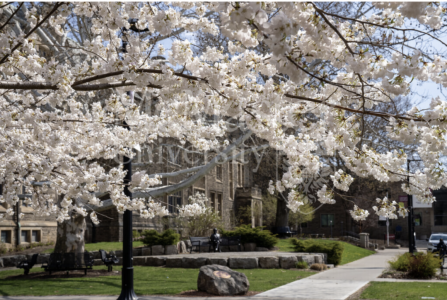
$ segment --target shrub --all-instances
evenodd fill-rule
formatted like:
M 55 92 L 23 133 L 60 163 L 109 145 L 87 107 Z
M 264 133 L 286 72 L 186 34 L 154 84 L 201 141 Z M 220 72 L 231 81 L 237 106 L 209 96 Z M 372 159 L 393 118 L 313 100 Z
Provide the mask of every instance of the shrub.
M 409 268 L 410 262 L 411 253 L 405 253 L 396 257 L 395 259 L 388 262 L 391 268 L 398 271 L 407 272 Z
M 25 250 L 25 248 L 23 246 L 19 245 L 17 247 L 16 245 L 15 251 L 18 252 Z
M 320 271 L 327 270 L 327 266 L 325 264 L 321 264 L 315 263 L 311 265 L 310 268 L 310 269 Z
M 433 255 L 432 253 L 416 253 L 413 255 L 409 253 L 404 253 L 406 254 L 399 255 L 395 260 L 389 261 L 391 268 L 399 271 L 408 272 L 408 275 L 414 278 L 423 279 L 429 278 L 433 277 L 436 273 L 437 268 L 440 268 L 441 264 L 441 260 Z
M 291 241 L 295 248 L 296 252 L 322 253 L 327 253 L 327 260 L 329 264 L 339 265 L 341 263 L 343 251 L 344 251 L 344 247 L 342 243 L 338 242 L 322 243 L 322 242 L 309 239 L 310 240 L 299 240 L 294 237 Z
M 237 227 L 233 231 L 228 231 L 221 229 L 220 231 L 223 237 L 224 236 L 230 237 L 235 236 L 241 236 L 241 243 L 255 243 L 258 247 L 262 247 L 269 248 L 273 247 L 277 244 L 278 240 L 270 231 L 262 229 L 264 228 L 262 227 L 253 228 L 249 225 L 244 225 Z
M 144 237 L 142 240 L 144 244 L 148 246 L 159 245 L 164 245 L 162 246 L 171 245 L 175 245 L 179 242 L 180 238 L 180 235 L 173 230 L 171 229 L 167 229 L 161 234 L 159 233 L 155 230 L 147 230 L 142 233 Z
M 132 234 L 133 238 L 137 238 L 141 236 L 141 235 L 138 231 L 134 230 L 133 232 L 132 230 Z
M 300 261 L 296 263 L 296 267 L 299 269 L 308 269 L 309 267 L 306 261 Z
M 8 252 L 8 250 L 5 244 L 6 243 L 0 242 L 0 254 L 4 254 Z

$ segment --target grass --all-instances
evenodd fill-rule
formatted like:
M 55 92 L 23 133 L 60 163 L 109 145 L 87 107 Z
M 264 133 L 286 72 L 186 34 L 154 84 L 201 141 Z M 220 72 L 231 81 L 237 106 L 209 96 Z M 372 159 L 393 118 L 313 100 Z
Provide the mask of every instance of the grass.
M 108 276 L 89 278 L 60 278 L 37 280 L 17 279 L 13 280 L 4 279 L 9 276 L 23 274 L 22 270 L 0 271 L 0 296 L 22 296 L 31 295 L 36 296 L 59 295 L 119 295 L 121 288 L 121 276 Z M 199 271 L 198 269 L 184 269 L 178 268 L 174 269 L 159 267 L 142 267 L 136 266 L 134 269 L 134 286 L 136 295 L 177 294 L 183 291 L 193 290 L 197 290 L 197 278 Z M 252 269 L 248 270 L 236 270 L 245 273 L 250 283 L 250 291 L 265 291 L 314 274 L 316 272 L 292 270 L 272 269 Z M 38 268 L 33 268 L 30 272 L 41 272 L 42 270 Z M 93 269 L 104 269 L 107 267 L 99 266 Z
M 372 282 L 363 292 L 359 298 L 362 299 L 401 300 L 405 299 L 406 300 L 420 299 L 423 297 L 432 297 L 436 299 L 446 299 L 446 283 L 414 282 L 401 282 L 397 283 L 393 282 Z
M 341 242 L 344 247 L 341 264 L 342 265 L 349 263 L 370 255 L 376 252 L 358 247 L 346 242 Z M 289 239 L 279 239 L 279 243 L 275 246 L 279 247 L 279 251 L 293 252 L 294 248 Z M 332 240 L 322 239 L 317 239 L 315 240 L 323 244 L 328 243 L 334 242 Z
M 98 251 L 101 249 L 107 251 L 122 250 L 123 248 L 123 243 L 121 242 L 102 242 L 98 243 L 93 243 L 85 244 L 85 250 L 88 251 Z M 134 241 L 133 243 L 133 247 L 141 247 L 144 245 L 142 241 Z M 48 249 L 42 252 L 43 253 L 51 253 L 55 250 L 53 249 Z

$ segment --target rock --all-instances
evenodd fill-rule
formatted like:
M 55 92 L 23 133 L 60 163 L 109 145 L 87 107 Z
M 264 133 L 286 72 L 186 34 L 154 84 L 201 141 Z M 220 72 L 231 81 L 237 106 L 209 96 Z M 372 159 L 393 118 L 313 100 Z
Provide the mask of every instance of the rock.
M 182 268 L 182 264 L 183 258 L 178 258 L 174 257 L 172 258 L 167 258 L 166 261 L 166 267 L 173 268 Z
M 323 261 L 323 263 L 327 263 L 327 254 L 325 253 L 313 253 L 313 255 L 318 255 L 322 257 Z
M 115 250 L 117 251 L 113 251 L 115 252 L 115 256 L 118 257 L 122 257 L 122 250 Z
M 258 268 L 258 258 L 251 257 L 247 257 L 245 258 L 229 258 L 229 266 L 230 268 L 239 269 L 249 269 Z
M 188 253 L 188 250 L 184 241 L 180 241 L 177 245 L 178 253 L 180 254 L 184 254 Z
M 0 267 L 3 268 L 4 268 L 3 260 L 4 259 L 0 258 Z
M 296 268 L 296 265 L 297 261 L 298 261 L 296 256 L 283 256 L 279 258 L 280 266 L 281 268 L 286 269 Z
M 165 246 L 165 253 L 163 254 L 168 255 L 178 254 L 177 246 L 175 245 L 167 245 L 169 246 Z
M 16 267 L 18 263 L 24 260 L 26 260 L 26 256 L 24 255 L 16 255 L 14 256 L 5 256 L 3 257 L 3 261 L 4 267 Z
M 37 264 L 41 264 L 48 263 L 50 254 L 39 254 L 39 256 L 37 258 Z
M 142 248 L 134 248 L 132 251 L 132 255 L 135 257 L 136 256 L 141 256 L 142 254 Z
M 150 255 L 163 255 L 164 253 L 164 246 L 160 245 L 155 245 L 151 247 L 151 250 L 152 254 Z
M 302 255 L 297 257 L 298 261 L 302 261 L 306 262 L 309 266 L 315 263 L 315 259 L 314 255 Z
M 101 259 L 101 256 L 99 251 L 93 251 L 89 252 L 89 253 L 92 259 Z
M 200 268 L 197 284 L 198 284 L 198 290 L 206 292 L 214 295 L 227 296 L 239 295 L 243 295 L 247 293 L 249 288 L 249 283 L 247 277 L 242 273 L 234 271 L 227 267 L 219 265 L 208 265 Z
M 146 259 L 148 258 L 140 256 L 138 257 L 133 257 L 133 265 L 138 266 L 145 266 L 146 264 Z
M 147 257 L 146 260 L 146 265 L 151 266 L 161 266 L 165 265 L 166 259 L 166 257 Z
M 379 249 L 381 250 L 385 250 L 385 246 L 380 246 Z
M 93 261 L 93 265 L 95 266 L 99 266 L 104 265 L 103 261 L 100 259 L 94 259 Z
M 192 245 L 190 240 L 187 240 L 183 241 L 185 244 L 188 250 L 189 249 L 190 249 Z
M 228 264 L 228 258 L 208 258 L 207 261 L 207 265 L 218 265 L 227 266 Z
M 270 246 L 269 251 L 275 251 L 279 250 L 279 247 L 275 247 L 277 246 L 273 247 L 271 247 Z
M 255 251 L 256 245 L 255 243 L 245 243 L 244 245 L 243 243 L 244 251 L 249 252 Z
M 279 258 L 277 257 L 260 257 L 259 260 L 259 267 L 261 268 L 270 269 L 275 268 L 279 268 Z
M 220 248 L 222 253 L 223 252 L 229 252 L 229 250 L 230 250 L 228 246 L 222 246 Z
M 256 246 L 255 251 L 269 251 L 269 249 L 267 248 L 261 247 L 257 247 Z
M 151 253 L 151 248 L 149 247 L 146 247 L 142 248 L 142 254 L 140 255 L 145 256 L 150 256 L 152 252 Z
M 320 255 L 314 255 L 314 259 L 315 263 L 322 264 L 324 263 L 323 257 Z
M 199 268 L 205 265 L 206 265 L 207 260 L 208 259 L 203 257 L 195 258 L 187 257 L 183 257 L 182 262 L 182 267 L 185 268 Z

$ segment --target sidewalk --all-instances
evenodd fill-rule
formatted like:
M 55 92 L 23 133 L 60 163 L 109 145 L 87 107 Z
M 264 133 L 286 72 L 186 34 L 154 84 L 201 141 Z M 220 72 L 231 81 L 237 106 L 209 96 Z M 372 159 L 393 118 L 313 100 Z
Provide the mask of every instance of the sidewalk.
M 388 265 L 387 262 L 400 253 L 404 253 L 408 250 L 404 248 L 402 249 L 389 249 L 381 251 L 375 254 L 342 266 L 305 278 L 259 294 L 252 298 L 275 297 L 301 299 L 344 300 L 368 283 L 376 279 Z

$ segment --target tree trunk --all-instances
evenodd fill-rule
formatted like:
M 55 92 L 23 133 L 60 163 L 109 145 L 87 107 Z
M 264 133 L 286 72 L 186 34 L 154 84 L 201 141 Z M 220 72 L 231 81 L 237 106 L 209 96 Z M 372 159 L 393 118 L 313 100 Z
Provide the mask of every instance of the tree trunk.
M 276 219 L 275 226 L 278 227 L 284 227 L 288 226 L 288 222 L 289 210 L 286 203 L 281 196 L 278 196 L 277 205 Z M 284 195 L 285 197 L 288 195 Z
M 84 217 L 80 215 L 76 215 L 71 217 L 71 219 L 64 222 L 58 225 L 57 232 L 57 238 L 54 253 L 83 253 L 85 248 L 85 239 L 84 239 L 86 227 L 86 222 Z

